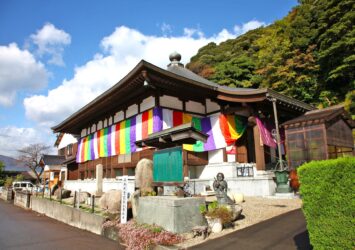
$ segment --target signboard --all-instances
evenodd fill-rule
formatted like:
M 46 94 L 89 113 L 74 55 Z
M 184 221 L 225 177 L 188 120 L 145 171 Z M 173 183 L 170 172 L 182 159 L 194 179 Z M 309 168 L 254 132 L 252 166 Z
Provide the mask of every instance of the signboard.
M 153 182 L 183 182 L 183 166 L 182 147 L 173 147 L 175 148 L 170 148 L 154 152 L 153 157 L 153 166 L 154 164 L 153 173 Z
M 125 224 L 127 221 L 127 215 L 128 197 L 128 176 L 126 175 L 124 176 L 122 176 L 122 190 L 121 207 L 121 219 L 120 223 Z

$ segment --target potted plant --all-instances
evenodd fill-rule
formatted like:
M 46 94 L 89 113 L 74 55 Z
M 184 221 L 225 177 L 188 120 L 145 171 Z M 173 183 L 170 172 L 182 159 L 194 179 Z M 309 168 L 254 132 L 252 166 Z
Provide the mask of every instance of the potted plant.
M 201 205 L 200 207 L 200 211 L 205 217 L 207 221 L 208 225 L 211 229 L 212 232 L 217 233 L 222 231 L 223 227 L 223 225 L 225 225 L 231 222 L 233 218 L 232 213 L 226 206 L 220 205 L 219 205 L 217 201 L 210 203 L 206 209 L 206 205 Z

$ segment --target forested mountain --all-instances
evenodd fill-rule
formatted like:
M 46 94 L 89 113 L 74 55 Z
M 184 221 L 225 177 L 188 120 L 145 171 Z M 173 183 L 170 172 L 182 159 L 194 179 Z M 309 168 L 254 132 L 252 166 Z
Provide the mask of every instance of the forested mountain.
M 211 43 L 200 49 L 187 65 L 189 69 L 202 76 L 222 85 L 233 87 L 271 88 L 279 92 L 317 106 L 324 107 L 346 101 L 348 107 L 353 115 L 355 108 L 355 31 L 354 27 L 355 19 L 355 0 L 300 0 L 298 6 L 292 9 L 287 16 L 266 27 L 258 28 L 234 39 L 229 40 L 218 45 Z

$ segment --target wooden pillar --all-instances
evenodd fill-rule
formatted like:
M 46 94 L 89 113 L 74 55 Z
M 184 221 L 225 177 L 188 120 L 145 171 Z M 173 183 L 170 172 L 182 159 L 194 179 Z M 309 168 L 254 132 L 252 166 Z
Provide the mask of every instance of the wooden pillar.
M 257 170 L 265 170 L 265 162 L 264 147 L 265 146 L 261 145 L 261 140 L 260 133 L 259 129 L 257 125 L 254 125 L 253 128 L 254 140 L 255 150 L 256 166 Z
M 182 151 L 183 161 L 183 177 L 189 177 L 188 164 L 188 151 L 184 150 Z
M 247 139 L 246 132 L 243 136 L 236 141 L 236 161 L 240 163 L 248 163 L 248 154 L 247 143 Z

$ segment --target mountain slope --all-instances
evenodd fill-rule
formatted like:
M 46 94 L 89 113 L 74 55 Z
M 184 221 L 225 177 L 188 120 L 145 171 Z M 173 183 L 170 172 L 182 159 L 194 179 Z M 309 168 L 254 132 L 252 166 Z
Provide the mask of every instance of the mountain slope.
M 0 155 L 0 161 L 4 163 L 5 169 L 4 167 L 4 171 L 13 171 L 17 172 L 28 171 L 29 169 L 22 164 L 21 163 L 21 162 L 11 157 L 5 156 L 4 155 Z
M 281 20 L 275 22 L 269 26 L 256 29 L 234 39 L 229 40 L 218 45 L 211 43 L 200 49 L 187 65 L 189 69 L 202 76 L 220 84 L 235 87 L 252 87 L 257 88 L 266 87 L 271 88 L 279 92 L 314 105 L 327 106 L 342 102 L 346 99 L 348 106 L 354 105 L 355 93 L 355 83 L 354 79 L 355 69 L 355 31 L 354 27 L 355 19 L 355 0 L 302 0 L 298 6 L 291 10 L 289 14 Z M 354 107 L 350 110 L 354 113 Z

